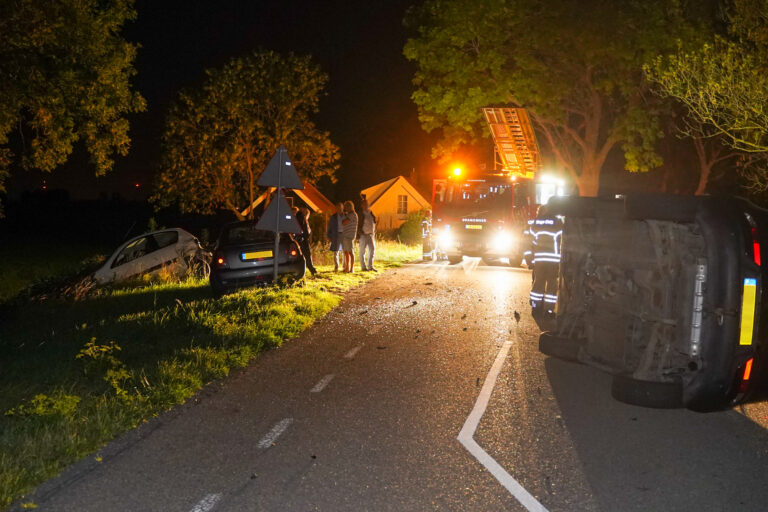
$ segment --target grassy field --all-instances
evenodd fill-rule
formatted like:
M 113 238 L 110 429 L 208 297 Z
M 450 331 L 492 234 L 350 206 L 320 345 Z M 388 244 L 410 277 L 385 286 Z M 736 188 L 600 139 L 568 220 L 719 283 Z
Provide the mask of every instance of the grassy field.
M 180 282 L 145 282 L 101 291 L 82 301 L 15 302 L 0 305 L 0 500 L 0 510 L 81 457 L 93 453 L 120 434 L 188 399 L 209 381 L 224 377 L 234 368 L 243 367 L 262 350 L 275 347 L 299 333 L 338 304 L 345 291 L 377 276 L 373 273 L 336 274 L 321 260 L 330 254 L 317 251 L 320 274 L 289 288 L 272 287 L 244 290 L 215 301 L 206 282 L 191 279 Z M 419 258 L 422 248 L 384 242 L 377 247 L 377 265 L 381 269 Z
M 85 265 L 94 265 L 105 253 L 104 248 L 87 244 L 63 243 L 56 243 L 37 241 L 31 241 L 13 244 L 0 244 L 0 303 L 9 300 L 31 284 L 59 276 L 71 274 L 77 271 Z

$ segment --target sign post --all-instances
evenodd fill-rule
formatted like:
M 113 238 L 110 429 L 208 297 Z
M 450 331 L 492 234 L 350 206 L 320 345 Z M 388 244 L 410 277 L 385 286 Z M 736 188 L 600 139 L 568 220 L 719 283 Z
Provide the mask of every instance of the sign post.
M 281 145 L 265 169 L 257 182 L 257 185 L 276 188 L 273 198 L 256 225 L 257 228 L 275 232 L 275 240 L 273 256 L 273 282 L 277 282 L 279 250 L 279 240 L 281 232 L 298 233 L 302 232 L 282 192 L 282 188 L 297 189 L 305 189 L 291 162 L 285 147 Z

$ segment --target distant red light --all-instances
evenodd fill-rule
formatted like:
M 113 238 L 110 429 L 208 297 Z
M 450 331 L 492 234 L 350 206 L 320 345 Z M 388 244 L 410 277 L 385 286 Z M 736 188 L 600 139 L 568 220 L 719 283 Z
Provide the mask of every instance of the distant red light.
M 290 251 L 290 256 L 294 257 L 298 254 L 296 250 L 295 249 Z
M 217 263 L 220 265 L 224 264 L 224 258 L 220 257 L 217 259 Z
M 136 184 L 135 182 L 135 188 L 139 188 L 140 186 L 141 185 L 137 182 Z

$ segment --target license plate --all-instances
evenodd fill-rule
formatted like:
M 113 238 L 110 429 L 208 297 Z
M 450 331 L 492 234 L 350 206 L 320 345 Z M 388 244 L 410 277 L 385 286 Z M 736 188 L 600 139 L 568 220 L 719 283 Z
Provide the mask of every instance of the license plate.
M 483 229 L 483 225 L 479 224 L 466 224 L 465 227 L 466 229 L 473 230 L 481 230 Z
M 273 255 L 273 251 L 269 250 L 267 251 L 261 251 L 244 253 L 243 252 L 241 256 L 243 260 L 248 260 L 264 258 L 271 258 Z

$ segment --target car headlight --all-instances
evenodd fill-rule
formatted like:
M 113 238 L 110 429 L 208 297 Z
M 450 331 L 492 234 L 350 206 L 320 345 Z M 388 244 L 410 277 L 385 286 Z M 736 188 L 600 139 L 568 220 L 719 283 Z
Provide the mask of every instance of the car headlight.
M 501 231 L 495 235 L 492 241 L 492 245 L 493 249 L 500 252 L 507 251 L 511 249 L 513 244 L 513 238 L 511 234 L 505 231 Z
M 446 248 L 453 244 L 454 240 L 453 236 L 450 231 L 447 230 L 440 233 L 438 239 L 439 243 L 441 247 Z

